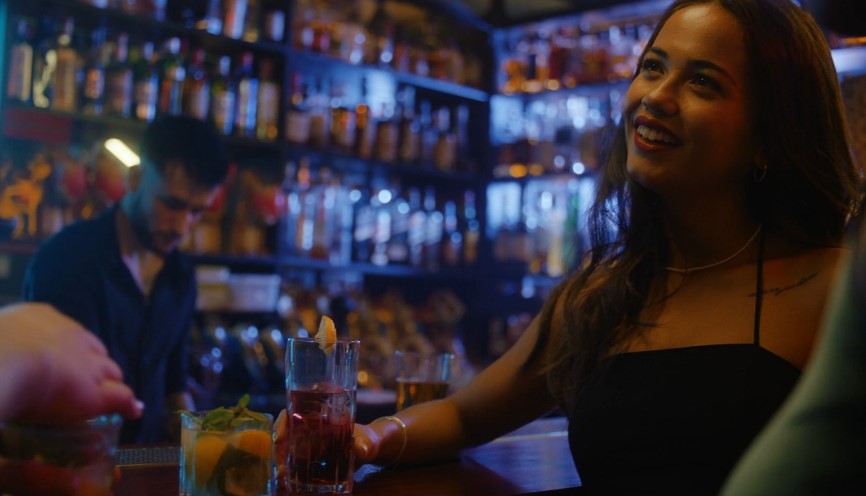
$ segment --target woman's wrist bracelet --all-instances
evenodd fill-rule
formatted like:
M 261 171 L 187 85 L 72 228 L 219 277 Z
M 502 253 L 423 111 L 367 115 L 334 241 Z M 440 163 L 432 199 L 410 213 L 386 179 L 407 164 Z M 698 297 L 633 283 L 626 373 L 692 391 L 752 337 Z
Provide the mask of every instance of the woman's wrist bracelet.
M 399 418 L 395 416 L 384 416 L 379 419 L 390 421 L 396 424 L 400 428 L 402 435 L 402 440 L 401 447 L 397 455 L 388 465 L 393 465 L 397 464 L 402 457 L 404 453 L 407 446 L 408 441 L 407 428 L 406 424 Z

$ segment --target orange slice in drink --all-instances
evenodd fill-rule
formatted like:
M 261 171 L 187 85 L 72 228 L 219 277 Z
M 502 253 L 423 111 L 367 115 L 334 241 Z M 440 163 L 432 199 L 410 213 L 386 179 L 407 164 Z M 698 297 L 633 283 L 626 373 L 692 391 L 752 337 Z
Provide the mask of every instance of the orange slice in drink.
M 230 444 L 239 450 L 253 455 L 262 459 L 270 459 L 272 452 L 272 437 L 270 432 L 259 430 L 248 430 L 241 431 L 232 436 Z
M 334 322 L 329 316 L 322 316 L 318 329 L 314 337 L 318 343 L 320 348 L 327 354 L 329 355 L 333 352 L 336 341 L 336 330 Z
M 221 456 L 226 449 L 227 443 L 221 438 L 215 435 L 209 435 L 205 434 L 200 436 L 195 442 L 193 458 L 195 463 L 195 483 L 199 486 L 204 486 L 208 483 Z

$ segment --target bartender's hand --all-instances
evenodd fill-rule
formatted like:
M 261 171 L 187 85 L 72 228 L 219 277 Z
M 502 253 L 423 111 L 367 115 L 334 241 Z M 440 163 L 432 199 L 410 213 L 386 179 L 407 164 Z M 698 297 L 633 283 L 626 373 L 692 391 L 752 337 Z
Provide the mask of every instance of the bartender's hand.
M 123 383 L 121 369 L 108 355 L 106 349 L 99 339 L 76 322 L 60 313 L 49 305 L 38 303 L 23 303 L 0 308 L 0 421 L 24 417 L 29 421 L 76 421 L 108 413 L 119 413 L 128 418 L 138 418 L 142 413 L 144 405 L 134 395 L 131 389 Z

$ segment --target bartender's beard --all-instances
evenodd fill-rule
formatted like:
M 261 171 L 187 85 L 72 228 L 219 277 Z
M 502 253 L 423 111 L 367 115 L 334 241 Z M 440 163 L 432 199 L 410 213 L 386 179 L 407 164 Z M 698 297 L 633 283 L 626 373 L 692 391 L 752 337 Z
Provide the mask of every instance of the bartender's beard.
M 160 256 L 164 257 L 174 250 L 178 243 L 179 237 L 173 233 L 154 233 L 147 220 L 147 216 L 142 211 L 139 198 L 133 198 L 130 207 L 126 212 L 130 222 L 132 230 L 138 241 L 144 248 Z M 167 240 L 168 250 L 155 241 L 159 236 Z

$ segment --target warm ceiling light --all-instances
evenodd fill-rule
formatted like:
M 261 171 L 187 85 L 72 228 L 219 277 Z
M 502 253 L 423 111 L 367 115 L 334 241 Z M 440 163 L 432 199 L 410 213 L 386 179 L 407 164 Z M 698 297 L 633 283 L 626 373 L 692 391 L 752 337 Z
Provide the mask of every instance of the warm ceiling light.
M 104 144 L 105 148 L 121 162 L 127 167 L 132 167 L 140 164 L 140 157 L 125 144 L 122 140 L 115 138 L 107 139 Z

